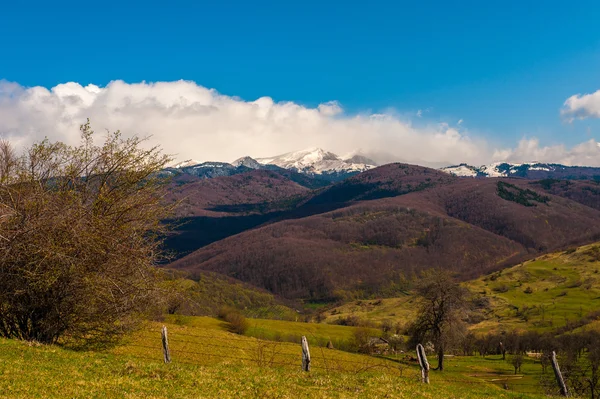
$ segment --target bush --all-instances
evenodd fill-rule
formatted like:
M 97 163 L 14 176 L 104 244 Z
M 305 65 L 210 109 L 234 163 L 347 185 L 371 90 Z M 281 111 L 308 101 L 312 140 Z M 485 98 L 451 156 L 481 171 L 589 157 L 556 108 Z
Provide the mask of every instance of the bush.
M 160 261 L 161 244 L 159 237 L 163 237 L 167 226 L 161 221 L 169 217 L 170 209 L 163 201 L 167 182 L 160 172 L 170 160 L 157 149 L 144 149 L 142 139 L 123 139 L 119 133 L 108 134 L 102 145 L 95 145 L 89 122 L 81 127 L 82 142 L 78 147 L 45 140 L 28 148 L 21 157 L 17 157 L 8 142 L 0 142 L 0 253 L 0 336 L 52 343 L 59 341 L 79 344 L 104 343 L 112 342 L 137 324 L 156 302 L 157 280 L 156 264 Z
M 508 291 L 509 289 L 509 288 L 506 284 L 502 284 L 493 288 L 493 291 L 499 293 L 504 293 Z
M 232 332 L 237 334 L 242 335 L 246 332 L 249 327 L 249 323 L 245 317 L 241 313 L 234 309 L 225 307 L 219 311 L 219 317 L 228 323 L 228 329 Z

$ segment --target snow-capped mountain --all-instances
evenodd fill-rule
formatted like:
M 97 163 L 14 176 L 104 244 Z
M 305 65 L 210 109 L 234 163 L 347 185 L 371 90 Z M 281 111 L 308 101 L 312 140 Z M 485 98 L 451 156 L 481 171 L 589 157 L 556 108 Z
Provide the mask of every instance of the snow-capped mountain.
M 466 164 L 462 164 L 441 168 L 440 170 L 459 177 L 516 177 L 536 179 L 551 178 L 575 179 L 582 178 L 595 178 L 600 177 L 600 168 L 594 167 L 568 166 L 559 164 L 532 162 L 526 163 L 518 163 L 496 162 L 491 164 L 478 167 Z
M 370 164 L 364 161 L 371 161 L 364 157 L 356 155 L 352 159 L 345 160 L 333 153 L 319 148 L 312 148 L 301 151 L 292 152 L 269 158 L 259 158 L 255 160 L 262 165 L 274 165 L 286 169 L 306 174 L 315 175 L 356 173 L 368 170 L 375 167 L 374 163 Z
M 191 160 L 186 160 L 175 164 L 169 167 L 177 169 L 189 167 L 197 165 L 203 163 L 200 161 L 198 161 L 190 159 Z
M 263 165 L 252 158 L 248 156 L 246 156 L 236 160 L 231 164 L 236 167 L 243 166 L 253 169 L 262 169 Z
M 217 162 L 201 162 L 193 160 L 187 160 L 176 164 L 166 169 L 170 173 L 184 173 L 204 178 L 210 178 L 222 176 L 229 176 L 250 171 L 254 169 L 263 169 L 274 171 L 286 170 L 311 176 L 316 179 L 328 182 L 340 181 L 348 177 L 376 167 L 376 163 L 355 151 L 351 157 L 343 159 L 335 154 L 319 148 L 311 148 L 306 150 L 288 153 L 273 157 L 255 159 L 249 156 L 242 157 L 231 163 Z

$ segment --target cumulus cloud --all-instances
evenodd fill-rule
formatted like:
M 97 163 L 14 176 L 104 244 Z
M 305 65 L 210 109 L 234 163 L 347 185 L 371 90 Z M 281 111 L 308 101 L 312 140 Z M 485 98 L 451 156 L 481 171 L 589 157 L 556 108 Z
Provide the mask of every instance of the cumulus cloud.
M 538 139 L 522 139 L 514 149 L 497 150 L 492 157 L 495 159 L 518 163 L 535 161 L 545 163 L 558 163 L 573 166 L 600 166 L 600 143 L 592 139 L 569 148 L 561 144 L 552 146 L 541 146 Z
M 339 103 L 332 101 L 311 108 L 291 102 L 275 102 L 268 96 L 249 101 L 223 94 L 188 81 L 127 84 L 122 81 L 114 81 L 103 87 L 92 85 L 83 86 L 73 82 L 58 85 L 50 89 L 39 87 L 24 87 L 16 83 L 0 81 L 0 135 L 9 138 L 20 146 L 28 145 L 45 137 L 73 144 L 78 142 L 79 136 L 78 126 L 89 116 L 96 131 L 120 129 L 125 135 L 151 136 L 150 144 L 160 144 L 166 152 L 174 155 L 177 160 L 193 159 L 231 161 L 241 156 L 266 157 L 316 146 L 341 154 L 360 148 L 367 154 L 379 156 L 379 161 L 399 160 L 427 165 L 435 165 L 465 162 L 478 165 L 495 160 L 531 160 L 600 165 L 599 146 L 592 140 L 570 149 L 562 146 L 544 147 L 536 140 L 522 140 L 515 149 L 496 149 L 483 139 L 470 135 L 461 122 L 453 126 L 443 123 L 416 126 L 391 112 L 382 114 L 346 114 Z
M 585 95 L 577 94 L 569 97 L 565 102 L 561 113 L 563 117 L 570 121 L 577 119 L 596 118 L 600 118 L 600 90 L 599 90 L 591 94 L 583 94 Z

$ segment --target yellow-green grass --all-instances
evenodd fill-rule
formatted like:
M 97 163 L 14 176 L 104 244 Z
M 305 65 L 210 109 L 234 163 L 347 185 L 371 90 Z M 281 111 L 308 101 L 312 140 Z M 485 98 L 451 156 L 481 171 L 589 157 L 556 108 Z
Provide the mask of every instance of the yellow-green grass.
M 375 398 L 387 397 L 402 398 L 538 398 L 542 396 L 505 391 L 482 378 L 469 375 L 492 367 L 483 362 L 488 361 L 504 370 L 510 366 L 503 362 L 474 358 L 448 359 L 447 371 L 443 373 L 432 372 L 430 386 L 418 383 L 418 368 L 414 362 L 403 363 L 333 350 L 313 348 L 312 370 L 308 373 L 300 371 L 300 344 L 266 342 L 253 338 L 234 335 L 226 331 L 223 323 L 215 319 L 198 317 L 194 318 L 169 318 L 165 324 L 168 328 L 173 363 L 163 364 L 160 346 L 160 329 L 163 323 L 150 323 L 138 332 L 133 334 L 121 345 L 106 351 L 73 351 L 55 346 L 36 345 L 14 340 L 0 339 L 0 398 L 263 398 L 344 398 L 348 397 Z M 522 386 L 513 388 L 523 393 L 529 390 Z
M 534 329 L 540 331 L 548 331 L 579 320 L 593 312 L 600 310 L 600 263 L 597 255 L 600 251 L 600 244 L 592 244 L 573 250 L 545 255 L 536 259 L 469 282 L 464 284 L 473 292 L 489 298 L 492 310 L 485 315 L 487 320 L 473 327 L 475 331 L 505 330 L 518 329 L 516 330 Z
M 335 323 L 342 319 L 350 317 L 357 317 L 363 320 L 380 323 L 386 320 L 390 320 L 404 324 L 414 319 L 416 312 L 416 296 L 412 295 L 405 295 L 401 297 L 381 299 L 363 300 L 358 300 L 347 303 L 325 312 L 324 323 Z
M 246 335 L 258 338 L 280 341 L 296 342 L 300 342 L 301 336 L 305 336 L 316 345 L 325 346 L 330 340 L 335 347 L 349 345 L 354 339 L 354 333 L 356 328 L 348 326 L 334 325 L 322 323 L 309 323 L 262 319 L 248 319 L 249 325 Z M 371 336 L 381 336 L 381 331 L 376 329 L 369 329 Z
M 475 294 L 485 298 L 489 301 L 490 308 L 483 311 L 484 320 L 471 327 L 473 331 L 482 333 L 495 331 L 526 330 L 549 331 L 576 322 L 596 311 L 600 311 L 600 242 L 572 250 L 548 254 L 501 271 L 464 283 L 465 287 Z M 364 300 L 347 303 L 325 312 L 325 323 L 335 323 L 338 319 L 353 316 L 369 321 L 380 322 L 387 320 L 404 324 L 413 320 L 417 310 L 416 296 L 412 293 L 401 297 L 376 300 Z M 591 323 L 590 327 L 600 327 L 595 323 Z
M 210 365 L 219 364 L 225 361 L 234 360 L 239 364 L 280 366 L 299 370 L 301 363 L 301 353 L 300 338 L 296 343 L 257 339 L 258 338 L 237 335 L 227 331 L 227 324 L 217 319 L 208 317 L 170 316 L 165 323 L 149 323 L 139 331 L 134 333 L 124 341 L 124 344 L 114 349 L 112 353 L 142 357 L 150 360 L 162 358 L 161 339 L 161 326 L 166 324 L 172 357 L 179 362 L 190 362 L 195 364 Z M 385 360 L 342 351 L 329 349 L 314 345 L 318 337 L 324 337 L 324 334 L 332 332 L 344 337 L 350 338 L 352 327 L 330 326 L 322 324 L 287 322 L 281 321 L 271 324 L 269 320 L 260 320 L 254 319 L 250 322 L 261 322 L 266 335 L 273 335 L 266 329 L 270 324 L 283 331 L 293 332 L 306 336 L 312 347 L 312 367 L 316 369 L 350 371 L 355 372 L 365 369 L 382 369 L 388 372 L 398 372 L 397 363 Z

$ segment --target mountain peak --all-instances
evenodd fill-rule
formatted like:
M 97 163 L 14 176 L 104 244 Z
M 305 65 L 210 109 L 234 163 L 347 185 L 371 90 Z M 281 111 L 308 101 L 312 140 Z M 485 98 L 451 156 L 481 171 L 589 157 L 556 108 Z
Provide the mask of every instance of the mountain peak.
M 261 169 L 262 165 L 254 159 L 248 156 L 246 156 L 238 159 L 233 162 L 232 165 L 236 167 L 244 166 L 253 169 Z
M 343 160 L 335 154 L 318 147 L 313 147 L 304 150 L 286 153 L 272 158 L 263 158 L 257 159 L 258 163 L 265 165 L 266 164 L 275 165 L 287 169 L 291 169 L 299 172 L 311 174 L 352 173 L 357 173 L 372 168 L 373 164 L 367 164 L 350 160 Z
M 175 168 L 177 169 L 189 167 L 201 164 L 202 162 L 196 160 L 190 159 L 175 164 L 170 167 Z
M 511 163 L 504 161 L 500 161 L 478 167 L 466 164 L 462 164 L 441 168 L 440 170 L 453 175 L 463 177 L 510 177 L 533 178 L 544 178 L 548 177 L 559 178 L 570 178 L 577 176 L 587 178 L 595 176 L 596 168 L 590 167 L 567 166 L 558 164 L 538 162 Z

